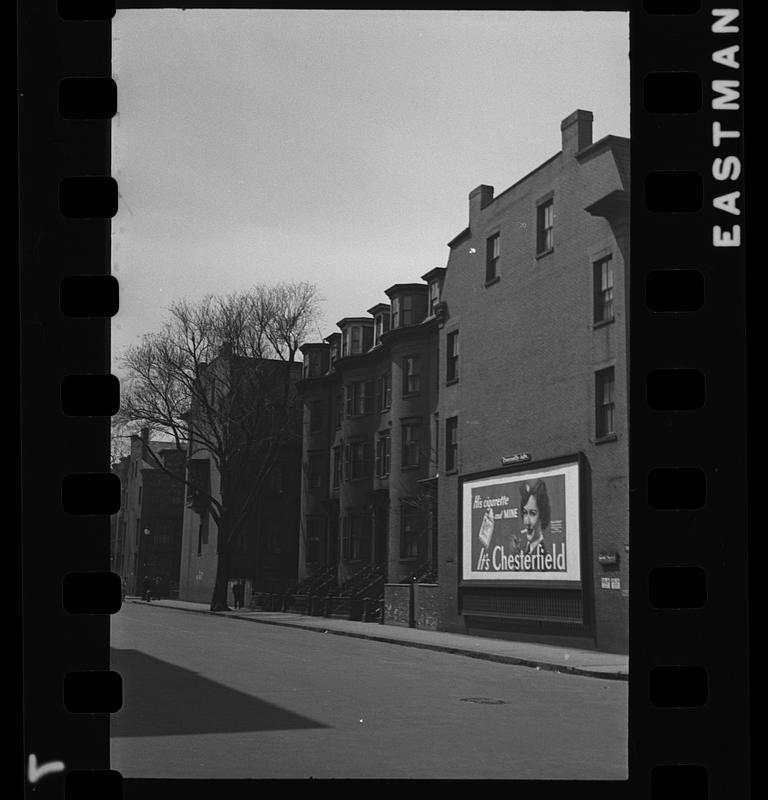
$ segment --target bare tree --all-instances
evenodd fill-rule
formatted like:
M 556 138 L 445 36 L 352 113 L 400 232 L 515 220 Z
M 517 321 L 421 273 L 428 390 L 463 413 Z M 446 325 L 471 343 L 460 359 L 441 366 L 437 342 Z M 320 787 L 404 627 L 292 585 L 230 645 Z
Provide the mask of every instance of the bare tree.
M 315 287 L 310 283 L 284 284 L 261 286 L 223 297 L 209 295 L 198 302 L 177 301 L 169 308 L 169 318 L 160 332 L 145 335 L 140 344 L 128 349 L 122 361 L 127 374 L 122 398 L 120 417 L 123 424 L 145 427 L 185 454 L 187 468 L 184 477 L 194 509 L 211 516 L 217 527 L 217 571 L 210 609 L 225 610 L 232 549 L 245 543 L 246 526 L 264 484 L 287 444 L 297 443 L 301 428 L 300 399 L 295 389 L 294 357 L 317 318 L 319 300 Z M 148 454 L 159 468 L 176 477 L 150 445 Z M 209 477 L 215 469 L 218 480 L 212 483 Z

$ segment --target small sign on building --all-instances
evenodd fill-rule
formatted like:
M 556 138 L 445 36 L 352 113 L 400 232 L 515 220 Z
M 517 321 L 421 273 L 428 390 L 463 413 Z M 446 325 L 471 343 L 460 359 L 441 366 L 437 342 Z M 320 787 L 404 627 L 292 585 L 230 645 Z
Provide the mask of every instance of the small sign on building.
M 531 455 L 528 453 L 522 452 L 524 453 L 519 453 L 508 456 L 503 456 L 501 460 L 503 465 L 509 465 L 513 464 L 526 462 L 531 460 Z

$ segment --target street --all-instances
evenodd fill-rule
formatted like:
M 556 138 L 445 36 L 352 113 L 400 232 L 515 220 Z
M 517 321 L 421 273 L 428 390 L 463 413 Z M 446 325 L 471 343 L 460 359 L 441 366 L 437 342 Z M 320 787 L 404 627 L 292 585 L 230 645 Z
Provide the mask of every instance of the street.
M 389 778 L 626 779 L 628 683 L 532 669 L 380 642 L 136 604 L 126 604 L 112 618 L 111 667 L 123 676 L 123 706 L 111 720 L 111 768 L 128 778 Z

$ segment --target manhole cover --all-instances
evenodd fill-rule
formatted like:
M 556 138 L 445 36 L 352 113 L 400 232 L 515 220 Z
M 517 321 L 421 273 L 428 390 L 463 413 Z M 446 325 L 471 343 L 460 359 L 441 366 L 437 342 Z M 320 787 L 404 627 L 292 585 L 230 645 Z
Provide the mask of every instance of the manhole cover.
M 491 698 L 481 697 L 471 697 L 467 698 L 461 698 L 461 702 L 469 702 L 481 704 L 505 704 L 508 702 L 503 700 Z

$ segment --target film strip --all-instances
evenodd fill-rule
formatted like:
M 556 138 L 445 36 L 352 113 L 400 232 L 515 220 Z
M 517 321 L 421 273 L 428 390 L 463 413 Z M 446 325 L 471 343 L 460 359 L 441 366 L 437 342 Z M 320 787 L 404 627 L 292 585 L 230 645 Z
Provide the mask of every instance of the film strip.
M 540 7 L 631 11 L 632 127 L 631 425 L 630 455 L 632 568 L 629 781 L 588 784 L 595 796 L 704 799 L 748 793 L 748 561 L 746 470 L 746 294 L 742 4 L 687 0 L 647 0 L 629 3 L 544 4 Z M 109 268 L 110 220 L 117 210 L 119 185 L 110 175 L 110 125 L 119 105 L 119 89 L 110 76 L 111 19 L 117 5 L 106 0 L 61 0 L 57 3 L 22 2 L 19 13 L 20 71 L 22 410 L 24 713 L 23 756 L 27 796 L 129 798 L 164 788 L 121 778 L 109 765 L 109 715 L 122 705 L 120 674 L 110 671 L 108 651 L 109 616 L 120 608 L 120 579 L 109 571 L 109 518 L 120 506 L 120 481 L 108 471 L 109 419 L 119 406 L 119 384 L 109 372 L 109 325 L 118 308 L 119 287 Z M 562 797 L 573 789 L 562 781 L 535 790 Z M 130 1 L 118 7 L 168 7 Z

